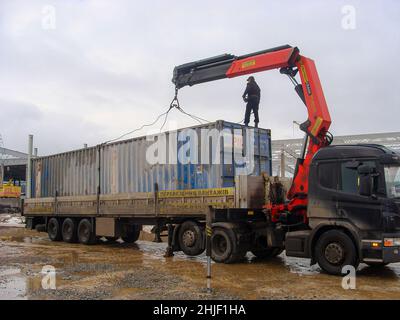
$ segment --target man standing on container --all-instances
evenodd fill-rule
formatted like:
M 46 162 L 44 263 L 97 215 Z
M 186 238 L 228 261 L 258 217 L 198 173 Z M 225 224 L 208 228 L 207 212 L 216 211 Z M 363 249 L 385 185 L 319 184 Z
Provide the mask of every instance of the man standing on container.
M 243 100 L 247 103 L 246 108 L 245 117 L 245 121 L 244 119 L 245 126 L 248 126 L 250 119 L 251 112 L 253 111 L 254 115 L 254 121 L 255 125 L 254 125 L 257 129 L 259 121 L 258 109 L 259 111 L 260 93 L 260 89 L 253 76 L 250 76 L 247 80 L 247 85 L 245 91 L 243 95 Z

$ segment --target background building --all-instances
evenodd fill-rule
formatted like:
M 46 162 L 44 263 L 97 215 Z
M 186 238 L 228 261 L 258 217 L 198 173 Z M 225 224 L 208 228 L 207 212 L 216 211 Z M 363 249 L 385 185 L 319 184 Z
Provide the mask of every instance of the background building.
M 284 140 L 272 140 L 272 169 L 273 175 L 292 177 L 294 172 L 296 158 L 300 155 L 303 139 L 288 139 Z M 389 133 L 362 134 L 358 135 L 334 136 L 333 144 L 358 144 L 362 143 L 373 144 L 380 144 L 390 148 L 400 153 L 400 132 L 393 132 Z
M 0 186 L 4 182 L 11 180 L 16 182 L 21 183 L 26 181 L 26 170 L 27 166 L 28 154 L 0 147 Z

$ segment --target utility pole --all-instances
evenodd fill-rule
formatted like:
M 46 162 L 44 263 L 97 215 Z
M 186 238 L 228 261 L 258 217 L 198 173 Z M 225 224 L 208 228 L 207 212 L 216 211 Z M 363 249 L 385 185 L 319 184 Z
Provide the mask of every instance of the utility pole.
M 33 135 L 29 135 L 28 142 L 28 161 L 27 165 L 26 182 L 26 196 L 27 198 L 31 198 L 31 180 L 32 168 L 31 161 L 33 154 Z

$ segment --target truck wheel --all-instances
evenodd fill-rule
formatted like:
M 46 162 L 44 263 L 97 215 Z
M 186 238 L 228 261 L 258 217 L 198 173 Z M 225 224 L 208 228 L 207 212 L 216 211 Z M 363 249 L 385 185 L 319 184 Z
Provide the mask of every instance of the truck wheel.
M 57 218 L 51 218 L 48 222 L 47 229 L 48 235 L 51 241 L 60 241 L 62 238 L 59 221 L 58 220 Z
M 78 227 L 77 233 L 78 235 L 78 239 L 80 243 L 88 245 L 90 244 L 94 244 L 96 240 L 96 238 L 95 234 L 92 230 L 92 223 L 87 219 L 82 219 L 79 224 Z
M 65 219 L 62 225 L 62 230 L 61 230 L 63 242 L 71 243 L 76 242 L 77 238 L 77 229 L 76 222 L 70 218 L 66 218 L 68 219 Z
M 212 248 L 211 257 L 215 262 L 224 263 L 233 263 L 243 259 L 246 253 L 245 249 L 237 245 L 235 235 L 232 230 L 219 227 L 215 227 L 213 231 L 211 238 L 211 246 Z
M 137 241 L 140 235 L 141 229 L 142 231 L 142 226 L 140 225 L 133 225 L 135 226 L 130 226 L 130 229 L 128 230 L 126 235 L 121 237 L 124 242 L 129 243 L 133 243 Z
M 201 254 L 204 250 L 204 240 L 203 231 L 201 227 L 197 223 L 193 221 L 186 221 L 179 227 L 178 237 L 178 241 L 181 249 L 186 255 L 191 256 L 196 256 Z
M 275 257 L 281 253 L 282 253 L 283 249 L 275 247 L 268 247 L 267 240 L 266 238 L 262 236 L 262 237 L 257 237 L 255 246 L 251 250 L 252 253 L 258 258 L 262 259 L 266 259 Z
M 330 274 L 338 275 L 342 275 L 342 268 L 347 265 L 352 265 L 356 269 L 357 269 L 359 262 L 355 245 L 349 236 L 347 236 L 344 232 L 337 230 L 332 230 L 324 233 L 321 236 L 318 240 L 315 247 L 315 257 L 320 267 L 326 272 Z

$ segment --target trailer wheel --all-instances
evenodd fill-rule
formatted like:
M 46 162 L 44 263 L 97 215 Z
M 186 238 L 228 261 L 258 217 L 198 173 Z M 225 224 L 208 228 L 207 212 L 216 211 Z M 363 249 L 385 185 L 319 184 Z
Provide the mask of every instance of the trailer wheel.
M 48 221 L 47 228 L 48 235 L 51 241 L 60 241 L 62 238 L 60 224 L 57 218 L 52 218 Z
M 178 239 L 179 245 L 181 249 L 186 255 L 191 256 L 196 256 L 201 254 L 205 250 L 204 241 L 204 237 L 202 228 L 194 221 L 186 221 L 180 226 L 178 234 Z
M 223 263 L 233 263 L 239 261 L 245 257 L 246 250 L 237 244 L 235 235 L 232 230 L 219 227 L 215 227 L 213 231 L 211 238 L 211 244 L 212 250 L 211 255 L 212 259 L 216 262 Z
M 251 249 L 251 251 L 257 258 L 262 259 L 266 259 L 275 257 L 284 251 L 283 250 L 283 249 L 275 247 L 268 247 L 268 245 L 266 237 L 262 236 L 261 236 L 256 239 L 255 247 Z
M 77 228 L 76 223 L 73 219 L 69 218 L 66 218 L 63 223 L 61 228 L 62 238 L 64 242 L 71 243 L 76 242 L 77 238 Z
M 122 240 L 127 243 L 132 243 L 136 242 L 139 238 L 142 227 L 141 225 L 135 225 L 133 226 L 128 226 L 131 228 L 127 231 L 126 235 L 121 237 Z
M 327 273 L 335 275 L 342 275 L 342 268 L 347 265 L 351 265 L 357 269 L 359 262 L 355 245 L 350 237 L 340 230 L 333 230 L 323 233 L 317 241 L 315 248 L 315 257 L 320 267 Z
M 77 233 L 79 242 L 86 245 L 93 244 L 96 242 L 96 238 L 95 234 L 92 230 L 92 223 L 87 219 L 82 219 L 79 224 L 78 227 Z

